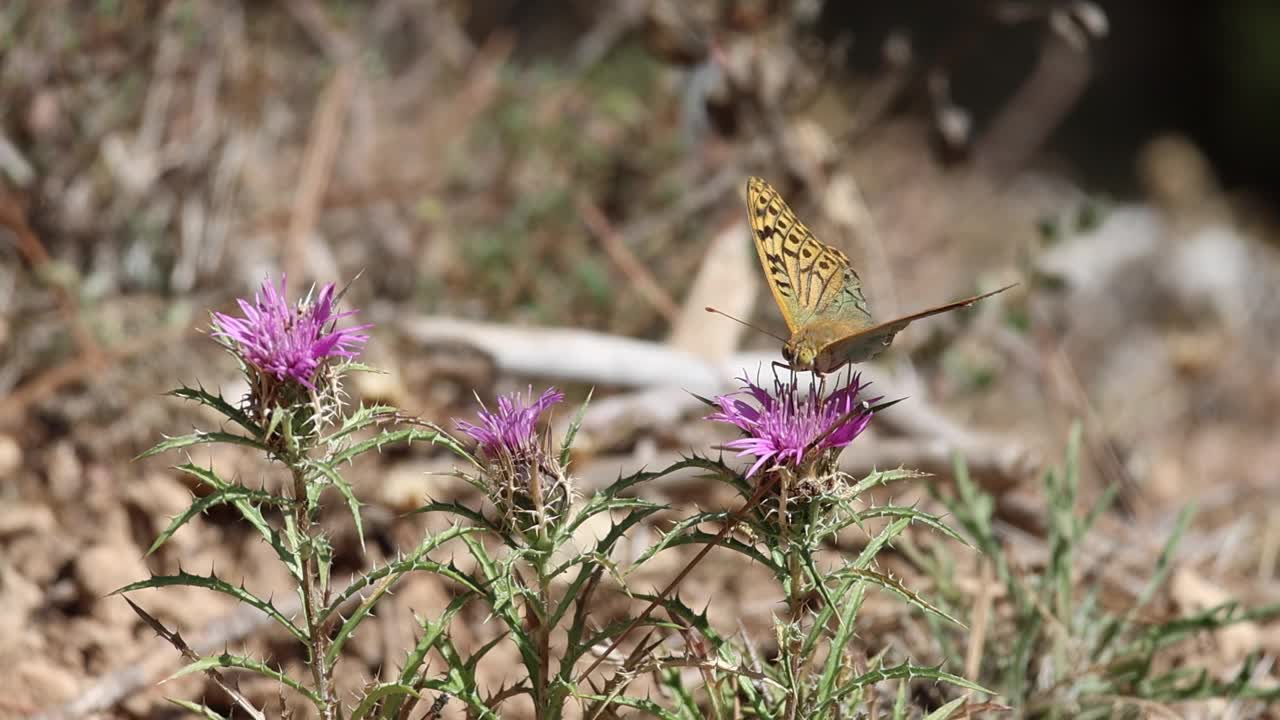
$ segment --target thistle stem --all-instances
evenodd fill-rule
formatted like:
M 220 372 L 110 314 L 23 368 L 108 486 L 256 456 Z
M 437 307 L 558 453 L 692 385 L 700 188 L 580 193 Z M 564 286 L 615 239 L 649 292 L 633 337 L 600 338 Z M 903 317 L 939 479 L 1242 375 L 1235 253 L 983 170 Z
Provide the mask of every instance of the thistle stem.
M 546 621 L 551 601 L 547 586 L 548 580 L 544 573 L 540 563 L 538 576 L 539 588 L 540 617 L 537 635 L 537 645 L 539 657 L 538 674 L 535 687 L 536 694 L 539 698 L 535 712 L 536 720 L 546 720 L 556 714 L 549 701 L 549 667 L 551 659 L 550 644 L 550 627 Z
M 326 660 L 329 642 L 327 634 L 317 621 L 319 609 L 322 605 L 319 568 L 312 540 L 312 520 L 304 474 L 298 466 L 293 466 L 294 518 L 299 541 L 297 549 L 301 560 L 303 610 L 307 626 L 309 662 L 316 690 L 324 705 L 319 708 L 322 720 L 337 720 L 337 702 L 332 690 L 331 668 Z
M 802 615 L 802 567 L 799 547 L 792 535 L 788 503 L 788 493 L 793 484 L 793 477 L 787 470 L 778 470 L 786 475 L 781 479 L 778 505 L 779 521 L 787 551 L 789 581 L 788 586 L 788 598 L 790 617 L 786 640 L 786 655 L 788 666 L 788 672 L 792 685 L 789 689 L 784 715 L 787 720 L 795 720 L 798 711 L 801 689 L 797 682 L 800 675 L 800 661 L 801 645 L 798 624 Z

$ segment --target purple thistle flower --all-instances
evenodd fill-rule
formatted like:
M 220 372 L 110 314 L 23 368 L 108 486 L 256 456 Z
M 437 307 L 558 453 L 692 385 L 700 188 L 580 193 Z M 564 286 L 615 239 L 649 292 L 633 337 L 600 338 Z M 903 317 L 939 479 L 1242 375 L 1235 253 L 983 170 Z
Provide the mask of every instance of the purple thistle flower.
M 799 468 L 810 458 L 849 445 L 868 425 L 873 414 L 869 405 L 880 398 L 864 401 L 858 397 L 865 385 L 861 384 L 859 375 L 852 375 L 845 386 L 824 397 L 816 384 L 808 394 L 801 395 L 795 382 L 784 384 L 775 378 L 773 394 L 742 376 L 743 389 L 714 398 L 720 409 L 705 419 L 729 423 L 739 428 L 745 436 L 726 444 L 727 448 L 738 450 L 738 456 L 752 455 L 757 459 L 747 473 L 748 478 L 767 464 Z M 744 393 L 755 400 L 754 405 L 741 398 Z
M 315 299 L 303 298 L 291 309 L 285 297 L 285 279 L 282 275 L 279 291 L 269 281 L 265 281 L 251 304 L 243 298 L 237 301 L 245 317 L 239 318 L 214 312 L 213 335 L 220 339 L 248 365 L 281 381 L 292 379 L 312 391 L 317 390 L 313 382 L 318 369 L 330 358 L 354 359 L 368 336 L 359 332 L 373 326 L 369 324 L 340 329 L 334 327 L 337 321 L 355 314 L 354 310 L 341 313 L 334 312 L 334 283 L 326 284 Z
M 533 458 L 539 451 L 540 446 L 536 434 L 536 424 L 540 416 L 551 406 L 562 401 L 566 395 L 554 388 L 548 388 L 536 401 L 532 399 L 532 387 L 530 386 L 526 400 L 517 392 L 498 397 L 496 413 L 482 407 L 478 414 L 479 424 L 455 420 L 456 427 L 476 441 L 482 453 L 491 458 L 497 458 L 505 453 L 514 458 Z

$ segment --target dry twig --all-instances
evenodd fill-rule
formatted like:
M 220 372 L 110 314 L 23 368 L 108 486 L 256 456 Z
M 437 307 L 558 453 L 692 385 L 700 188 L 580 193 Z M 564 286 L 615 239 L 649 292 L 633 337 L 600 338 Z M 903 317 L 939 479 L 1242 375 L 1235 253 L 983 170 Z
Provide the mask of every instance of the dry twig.
M 630 249 L 627 239 L 613 226 L 600 208 L 585 194 L 581 192 L 576 196 L 576 205 L 583 222 L 602 244 L 607 254 L 636 290 L 669 324 L 674 323 L 680 312 L 677 304 Z
M 313 119 L 302 161 L 299 183 L 295 193 L 286 242 L 286 261 L 287 275 L 302 280 L 308 248 L 307 242 L 313 235 L 325 191 L 331 179 L 344 124 L 344 118 L 350 106 L 358 71 L 354 62 L 348 61 L 339 67 L 320 97 Z M 337 282 L 336 269 L 317 274 L 321 281 Z M 331 252 L 326 251 L 320 255 L 326 258 L 331 257 Z

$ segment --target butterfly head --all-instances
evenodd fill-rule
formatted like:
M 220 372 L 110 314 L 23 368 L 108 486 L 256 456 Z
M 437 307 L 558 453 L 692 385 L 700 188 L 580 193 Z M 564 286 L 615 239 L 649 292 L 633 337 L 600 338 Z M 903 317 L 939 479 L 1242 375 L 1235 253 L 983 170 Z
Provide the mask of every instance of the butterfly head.
M 807 342 L 805 338 L 793 338 L 785 343 L 782 349 L 782 355 L 792 370 L 803 371 L 814 369 L 819 352 L 817 346 L 811 342 Z

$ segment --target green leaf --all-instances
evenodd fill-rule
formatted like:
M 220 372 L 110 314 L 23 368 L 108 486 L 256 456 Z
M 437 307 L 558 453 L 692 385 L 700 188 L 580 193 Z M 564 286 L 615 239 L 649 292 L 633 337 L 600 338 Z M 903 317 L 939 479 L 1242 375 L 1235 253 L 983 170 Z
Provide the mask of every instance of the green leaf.
M 625 477 L 621 477 L 599 492 L 611 496 L 616 496 L 644 482 L 648 482 L 683 470 L 698 469 L 706 471 L 705 477 L 723 482 L 732 486 L 745 497 L 751 497 L 752 486 L 740 478 L 737 472 L 720 461 L 706 459 L 696 456 L 691 456 L 680 460 L 659 471 L 640 471 Z
M 361 503 L 355 496 L 353 488 L 338 472 L 333 464 L 321 461 L 311 460 L 305 460 L 304 466 L 313 470 L 326 478 L 338 491 L 343 497 L 354 522 L 355 532 L 359 540 L 362 553 L 366 550 L 360 509 Z
M 888 525 L 864 547 L 860 554 L 851 565 L 856 568 L 868 568 L 882 549 L 887 546 L 910 525 L 912 518 L 904 517 L 896 520 Z
M 464 535 L 462 539 L 483 575 L 485 584 L 482 591 L 489 602 L 491 610 L 505 625 L 521 656 L 522 660 L 531 677 L 536 677 L 536 669 L 540 661 L 533 641 L 527 633 L 523 620 L 517 611 L 511 578 L 513 573 L 509 569 L 501 568 L 495 563 L 483 545 L 474 538 Z
M 403 443 L 424 442 L 444 447 L 476 467 L 480 467 L 479 462 L 456 440 L 442 430 L 435 429 L 409 428 L 383 432 L 371 438 L 354 444 L 333 455 L 328 461 L 334 466 L 352 459 L 370 450 L 380 450 L 385 446 Z
M 865 687 L 887 680 L 896 679 L 906 680 L 921 679 L 945 682 L 960 688 L 991 695 L 995 693 L 965 678 L 942 671 L 937 667 L 919 666 L 905 662 L 897 666 L 876 669 L 859 676 L 842 686 L 832 699 L 814 709 L 819 710 L 836 703 L 842 698 Z
M 595 557 L 608 557 L 616 543 L 624 536 L 626 532 L 646 518 L 660 510 L 666 509 L 666 506 L 639 499 L 612 498 L 608 500 L 610 510 L 632 509 L 621 520 L 612 524 L 608 533 L 597 541 L 592 553 L 585 553 L 574 556 L 564 562 L 548 575 L 548 579 L 553 579 L 577 564 Z M 572 531 L 579 527 L 580 514 L 570 524 L 570 529 L 565 533 L 566 537 L 571 537 Z
M 403 684 L 412 683 L 426 659 L 428 653 L 444 635 L 451 620 L 461 611 L 475 594 L 470 592 L 465 592 L 452 600 L 436 620 L 419 620 L 424 632 L 407 657 L 399 677 L 399 682 Z
M 277 529 L 270 525 L 260 510 L 247 499 L 232 499 L 233 503 L 244 519 L 251 524 L 272 547 L 283 564 L 298 583 L 303 583 L 301 564 L 296 554 L 285 545 Z M 184 464 L 176 469 L 195 478 L 216 490 L 223 490 L 234 487 L 221 479 L 211 470 L 191 464 Z M 292 504 L 290 499 L 271 496 L 273 500 L 271 504 Z
M 362 405 L 344 418 L 341 426 L 329 434 L 325 439 L 327 443 L 333 443 L 354 433 L 376 424 L 396 420 L 400 417 L 398 409 L 392 406 L 382 405 L 367 406 Z
M 899 681 L 897 695 L 892 716 L 893 720 L 906 720 L 907 716 L 907 693 L 909 682 L 906 678 Z
M 923 718 L 923 720 L 948 720 L 966 701 L 966 697 L 959 697 L 947 703 Z
M 854 485 L 850 493 L 854 497 L 858 496 L 873 488 L 889 484 L 893 482 L 930 477 L 930 474 L 914 470 L 902 468 L 873 472 Z
M 890 517 L 897 518 L 906 518 L 914 522 L 919 522 L 930 527 L 963 544 L 972 547 L 968 541 L 947 525 L 938 516 L 911 508 L 899 506 L 883 506 L 871 508 L 858 512 L 854 517 L 854 522 L 860 525 L 869 519 Z
M 463 538 L 477 529 L 454 526 L 442 532 L 427 536 L 408 556 L 373 570 L 358 578 L 354 579 L 340 592 L 336 594 L 320 614 L 317 624 L 322 625 L 328 622 L 341 606 L 367 588 L 388 578 L 394 578 L 392 584 L 406 573 L 417 570 L 429 571 L 451 580 L 474 592 L 483 592 L 483 584 L 450 564 L 443 564 L 424 559 L 425 554 L 454 538 Z M 385 592 L 389 585 L 380 592 Z
M 143 589 L 176 586 L 198 587 L 221 593 L 260 610 L 278 623 L 303 644 L 308 644 L 307 632 L 295 625 L 268 600 L 260 598 L 243 587 L 238 587 L 224 581 L 214 575 L 202 576 L 191 574 L 180 570 L 176 575 L 159 575 L 127 585 L 112 592 L 111 595 L 118 595 Z
M 456 648 L 449 640 L 448 635 L 444 634 L 436 641 L 435 646 L 443 659 L 446 676 L 444 680 L 423 679 L 415 684 L 416 688 L 434 690 L 445 693 L 466 704 L 473 713 L 469 717 L 497 720 L 497 716 L 488 705 L 477 689 L 474 673 L 468 671 L 468 663 L 461 657 Z M 525 691 L 519 694 L 529 694 Z
M 262 438 L 267 439 L 274 437 L 278 428 L 283 427 L 283 434 L 287 447 L 292 448 L 296 445 L 296 441 L 292 434 L 292 416 L 282 407 L 277 406 L 273 408 Z
M 211 432 L 197 431 L 192 434 L 174 437 L 170 437 L 134 458 L 135 461 L 156 455 L 171 450 L 189 447 L 201 444 L 226 443 L 246 446 L 271 455 L 272 449 L 250 437 L 219 431 Z
M 1191 634 L 1213 631 L 1236 624 L 1245 622 L 1268 623 L 1280 618 L 1280 602 L 1249 609 L 1240 608 L 1237 602 L 1230 601 L 1187 616 L 1171 620 L 1148 628 L 1143 635 L 1142 641 L 1148 643 L 1154 648 L 1160 648 L 1184 639 Z
M 228 486 L 224 485 L 208 495 L 197 498 L 185 510 L 174 517 L 164 531 L 160 533 L 144 555 L 151 555 L 173 536 L 180 527 L 195 517 L 203 513 L 212 507 L 228 503 L 256 501 L 263 504 L 285 505 L 288 501 L 265 492 L 252 490 L 239 486 Z
M 870 570 L 853 567 L 846 567 L 836 572 L 837 577 L 850 576 L 855 577 L 892 592 L 919 609 L 950 621 L 962 628 L 966 627 L 961 621 L 925 600 L 918 594 L 908 589 L 897 579 L 885 574 Z
M 407 696 L 421 699 L 419 692 L 413 687 L 399 683 L 382 683 L 366 694 L 351 715 L 352 720 L 361 720 L 369 714 L 379 702 L 389 698 Z
M 411 562 L 394 563 L 381 571 L 370 572 L 370 576 L 378 575 L 383 579 L 366 598 L 365 597 L 340 628 L 326 654 L 326 662 L 331 664 L 336 662 L 341 651 L 360 623 L 364 621 L 376 604 L 405 573 L 415 570 L 425 570 L 456 581 L 473 591 L 478 591 L 479 587 L 460 570 L 453 566 L 419 558 Z M 359 581 L 366 586 L 371 582 L 367 576 Z M 348 597 L 351 592 L 349 587 L 341 594 Z M 330 604 L 330 609 L 336 611 L 338 604 Z
M 646 508 L 655 511 L 669 508 L 669 506 L 640 498 L 620 497 L 598 493 L 589 498 L 565 526 L 564 535 L 571 535 L 591 518 L 602 513 L 616 511 L 628 511 L 638 508 Z
M 1107 619 L 1100 634 L 1100 639 L 1092 653 L 1093 658 L 1098 659 L 1103 657 L 1123 631 L 1131 627 L 1137 614 L 1144 608 L 1167 577 L 1171 569 L 1173 556 L 1184 532 L 1187 528 L 1194 513 L 1193 507 L 1187 507 L 1180 512 L 1175 522 L 1174 528 L 1157 559 L 1156 565 L 1147 582 L 1133 603 L 1122 616 Z
M 174 698 L 166 698 L 167 701 L 185 710 L 210 720 L 227 720 L 227 718 L 208 707 L 202 704 Z
M 661 720 L 687 720 L 687 717 L 675 714 L 658 704 L 646 698 L 639 698 L 617 694 L 613 695 L 603 695 L 595 693 L 579 693 L 575 695 L 580 699 L 591 701 L 605 705 L 614 705 L 636 709 Z M 624 717 L 620 714 L 602 716 L 597 713 L 596 717 Z
M 684 545 L 709 543 L 717 540 L 718 534 L 696 531 L 696 527 L 705 523 L 725 523 L 735 514 L 731 511 L 699 512 L 678 522 L 655 543 L 648 548 L 631 563 L 633 568 L 638 567 L 663 550 Z M 737 552 L 770 568 L 775 574 L 781 571 L 781 567 L 771 558 L 766 556 L 753 547 L 733 538 L 730 532 L 718 540 L 718 544 L 727 549 Z M 751 524 L 746 518 L 738 524 L 750 526 Z
M 829 653 L 823 665 L 823 670 L 818 682 L 817 700 L 823 701 L 831 697 L 836 690 L 836 685 L 840 672 L 846 665 L 843 650 L 848 646 L 854 635 L 854 621 L 865 597 L 864 587 L 862 583 L 856 583 L 856 592 L 844 592 L 836 595 L 836 602 L 843 603 L 842 607 L 831 602 L 829 597 L 826 604 L 834 611 L 839 621 L 835 634 L 831 640 Z M 822 625 L 816 625 L 801 648 L 801 655 L 807 657 L 816 644 Z M 812 558 L 808 558 L 815 582 L 825 592 L 825 584 L 817 574 L 812 562 Z
M 410 515 L 415 514 L 437 512 L 464 518 L 470 520 L 478 525 L 480 529 L 488 530 L 503 540 L 507 546 L 512 547 L 517 545 L 516 540 L 495 522 L 478 511 L 456 502 L 445 502 L 433 501 L 410 512 Z
M 317 694 L 295 679 L 259 661 L 243 656 L 225 653 L 220 655 L 204 657 L 180 669 L 165 680 L 165 682 L 198 672 L 219 668 L 236 668 L 252 672 L 294 689 L 311 701 L 319 708 L 324 705 Z
M 263 438 L 263 428 L 237 407 L 226 401 L 220 394 L 214 395 L 206 391 L 201 387 L 195 388 L 184 386 L 168 393 L 169 395 L 198 403 L 214 410 L 223 415 L 249 432 L 255 438 Z
M 568 467 L 573 443 L 581 427 L 585 414 L 594 392 L 594 387 L 589 392 L 587 397 L 579 408 L 575 416 L 568 427 L 562 441 L 559 458 L 559 464 L 563 467 Z

